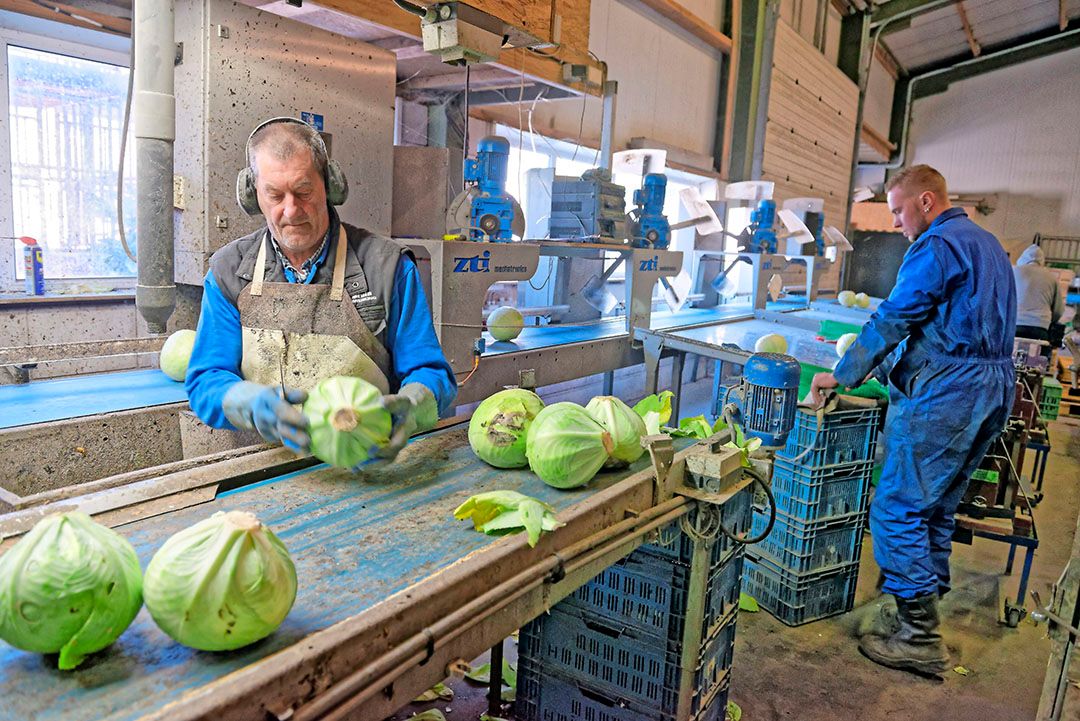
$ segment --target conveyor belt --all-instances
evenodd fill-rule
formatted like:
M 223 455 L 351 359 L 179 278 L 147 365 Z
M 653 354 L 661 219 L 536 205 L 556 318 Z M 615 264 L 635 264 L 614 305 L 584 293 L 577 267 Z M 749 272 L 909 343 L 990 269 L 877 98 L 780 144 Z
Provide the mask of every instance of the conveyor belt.
M 817 340 L 815 332 L 763 320 L 749 319 L 714 325 L 680 330 L 663 331 L 665 346 L 670 338 L 683 343 L 718 347 L 726 343 L 734 344 L 747 351 L 753 351 L 755 342 L 764 335 L 774 333 L 783 336 L 788 342 L 788 353 L 802 363 L 829 368 L 837 361 L 835 345 Z
M 486 357 L 512 352 L 533 350 L 560 345 L 600 340 L 626 334 L 624 317 L 607 318 L 595 324 L 570 326 L 551 325 L 536 327 L 526 326 L 520 335 L 512 341 L 495 341 L 488 333 L 484 334 L 487 345 Z M 720 322 L 752 316 L 754 310 L 748 305 L 733 305 L 710 308 L 685 308 L 676 313 L 669 311 L 654 312 L 651 317 L 651 329 L 662 330 Z M 768 310 L 780 312 L 806 307 L 805 301 L 780 301 L 768 304 Z
M 111 373 L 106 373 L 36 381 L 25 384 L 0 386 L 0 406 L 5 410 L 0 416 L 0 428 L 5 428 L 187 401 L 184 385 L 170 379 L 157 369 L 146 369 Z
M 527 470 L 509 471 L 490 468 L 473 457 L 461 426 L 426 436 L 409 447 L 392 467 L 377 477 L 366 478 L 321 466 L 223 494 L 211 502 L 120 526 L 117 530 L 134 545 L 144 567 L 166 538 L 220 510 L 250 511 L 275 531 L 290 551 L 297 568 L 299 587 L 296 603 L 282 627 L 268 639 L 230 654 L 192 651 L 172 641 L 157 628 L 144 608 L 114 646 L 88 658 L 75 672 L 57 672 L 54 658 L 18 651 L 0 642 L 0 719 L 15 721 L 131 721 L 180 699 L 183 694 L 297 642 L 312 633 L 371 608 L 396 593 L 500 539 L 474 532 L 468 522 L 452 520 L 452 510 L 469 496 L 492 489 L 514 489 L 542 499 L 560 511 L 647 466 L 646 457 L 628 470 L 600 474 L 587 488 L 561 492 L 544 484 Z

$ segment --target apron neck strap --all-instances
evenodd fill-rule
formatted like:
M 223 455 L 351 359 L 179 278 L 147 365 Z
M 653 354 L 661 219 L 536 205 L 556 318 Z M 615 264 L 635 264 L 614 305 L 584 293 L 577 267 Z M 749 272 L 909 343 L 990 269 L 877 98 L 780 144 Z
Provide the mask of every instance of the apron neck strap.
M 343 224 L 339 224 L 339 231 L 338 240 L 335 257 L 335 264 L 330 294 L 331 301 L 341 301 L 343 297 L 343 289 L 345 273 L 346 257 L 346 253 L 348 242 L 345 229 Z
M 252 281 L 250 288 L 250 295 L 255 296 L 261 296 L 265 274 L 266 248 L 269 235 L 268 229 L 263 236 L 261 242 L 256 258 Z

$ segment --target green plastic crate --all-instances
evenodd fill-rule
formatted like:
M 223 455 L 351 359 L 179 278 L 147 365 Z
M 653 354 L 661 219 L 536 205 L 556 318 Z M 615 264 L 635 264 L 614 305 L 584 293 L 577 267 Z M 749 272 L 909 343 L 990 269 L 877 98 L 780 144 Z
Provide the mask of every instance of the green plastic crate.
M 862 328 L 861 324 L 844 322 L 831 320 L 822 320 L 819 326 L 819 333 L 826 341 L 836 341 L 842 336 L 849 333 L 859 334 Z
M 1040 402 L 1040 418 L 1044 421 L 1053 421 L 1058 418 L 1063 389 L 1062 385 L 1056 379 L 1049 377 L 1044 377 L 1042 381 L 1043 388 L 1042 396 Z

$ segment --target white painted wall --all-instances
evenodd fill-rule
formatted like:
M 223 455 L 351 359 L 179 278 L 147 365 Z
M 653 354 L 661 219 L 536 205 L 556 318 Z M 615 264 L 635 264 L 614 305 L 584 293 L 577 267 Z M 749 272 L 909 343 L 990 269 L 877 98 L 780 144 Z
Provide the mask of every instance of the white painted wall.
M 945 175 L 951 192 L 970 194 L 998 194 L 996 211 L 988 216 L 973 216 L 996 235 L 1012 253 L 1030 242 L 1035 233 L 1080 235 L 1080 134 L 1076 121 L 1080 116 L 1080 49 L 1074 49 L 953 84 L 945 93 L 916 101 L 913 110 L 911 162 L 931 164 Z
M 616 121 L 615 147 L 620 150 L 633 137 L 645 137 L 710 158 L 713 153 L 719 80 L 723 56 L 661 16 L 632 0 L 592 0 L 590 20 L 590 50 L 608 65 L 610 78 L 619 82 Z M 539 102 L 533 111 L 533 126 L 569 140 L 581 137 L 594 142 L 600 137 L 601 103 L 598 98 L 587 98 L 582 121 L 582 99 Z M 808 40 L 813 39 L 817 0 L 783 0 L 780 14 Z M 681 0 L 680 4 L 714 27 L 720 27 L 723 3 L 719 0 Z M 825 55 L 835 64 L 839 48 L 840 16 L 830 5 L 825 29 Z
M 716 122 L 717 99 L 722 55 L 660 16 L 632 0 L 592 0 L 590 21 L 590 50 L 609 65 L 609 78 L 619 82 L 616 122 L 615 147 L 621 150 L 632 137 L 646 137 L 705 156 L 711 156 Z M 580 137 L 594 141 L 600 137 L 601 100 L 590 97 L 585 102 L 585 115 L 582 123 L 582 99 L 572 99 L 538 103 L 533 113 L 533 126 L 538 129 L 554 130 L 561 137 L 573 139 Z M 719 27 L 722 5 L 719 0 L 684 0 L 681 5 L 715 27 Z

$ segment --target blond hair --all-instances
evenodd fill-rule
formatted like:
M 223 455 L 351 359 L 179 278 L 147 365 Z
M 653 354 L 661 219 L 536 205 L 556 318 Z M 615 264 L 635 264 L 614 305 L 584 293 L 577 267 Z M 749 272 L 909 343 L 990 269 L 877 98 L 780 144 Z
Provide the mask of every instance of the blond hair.
M 935 169 L 929 165 L 922 164 L 907 167 L 890 177 L 885 186 L 885 191 L 889 192 L 895 188 L 900 188 L 913 196 L 927 191 L 931 192 L 936 196 L 943 199 L 948 199 L 946 182 L 943 176 Z

